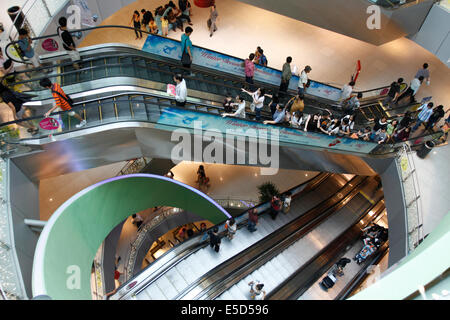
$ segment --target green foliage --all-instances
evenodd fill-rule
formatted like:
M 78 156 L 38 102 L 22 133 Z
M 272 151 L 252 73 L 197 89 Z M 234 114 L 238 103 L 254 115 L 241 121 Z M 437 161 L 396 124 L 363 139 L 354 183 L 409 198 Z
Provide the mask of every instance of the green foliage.
M 10 126 L 2 126 L 4 127 L 0 127 L 0 133 L 5 133 L 10 136 L 8 137 L 14 138 L 18 138 L 19 136 L 19 130 L 17 129 L 15 129 Z
M 274 183 L 270 182 L 266 182 L 258 186 L 259 195 L 259 199 L 260 203 L 271 201 L 272 197 L 275 195 L 279 196 L 280 195 L 280 191 L 279 190 Z

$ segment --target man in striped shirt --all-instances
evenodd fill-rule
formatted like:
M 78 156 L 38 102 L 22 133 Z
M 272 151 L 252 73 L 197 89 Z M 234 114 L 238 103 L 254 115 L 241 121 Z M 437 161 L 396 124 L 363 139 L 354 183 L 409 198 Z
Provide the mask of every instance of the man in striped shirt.
M 415 125 L 411 131 L 412 132 L 416 131 L 418 129 L 422 122 L 427 122 L 433 112 L 433 103 L 431 102 L 427 104 L 424 104 L 416 110 L 420 110 L 422 111 L 418 114 L 418 118 Z
M 54 100 L 54 104 L 52 108 L 46 113 L 45 112 L 45 117 L 49 117 L 50 114 L 54 111 L 69 111 L 67 115 L 77 118 L 80 122 L 80 124 L 76 125 L 76 129 L 82 127 L 86 125 L 86 120 L 83 120 L 75 111 L 71 110 L 72 108 L 71 104 L 68 97 L 62 89 L 60 85 L 56 83 L 52 83 L 48 78 L 40 79 L 40 85 L 43 87 L 51 90 Z

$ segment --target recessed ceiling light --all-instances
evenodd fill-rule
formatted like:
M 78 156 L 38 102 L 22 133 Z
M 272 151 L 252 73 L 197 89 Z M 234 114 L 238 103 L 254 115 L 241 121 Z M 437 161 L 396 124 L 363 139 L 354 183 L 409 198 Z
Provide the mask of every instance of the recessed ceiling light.
M 52 202 L 53 200 L 53 198 L 49 198 L 49 201 Z

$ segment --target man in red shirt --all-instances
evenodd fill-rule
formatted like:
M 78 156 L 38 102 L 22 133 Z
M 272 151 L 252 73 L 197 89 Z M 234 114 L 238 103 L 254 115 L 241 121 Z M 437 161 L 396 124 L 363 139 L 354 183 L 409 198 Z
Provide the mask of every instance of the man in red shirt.
M 271 210 L 270 214 L 273 220 L 275 220 L 277 216 L 281 209 L 281 201 L 279 197 L 275 196 L 273 196 L 271 202 Z
M 54 110 L 59 111 L 68 111 L 69 116 L 77 118 L 80 122 L 76 127 L 77 129 L 86 125 L 86 120 L 83 120 L 75 111 L 71 110 L 72 108 L 71 103 L 67 95 L 62 89 L 60 85 L 56 83 L 52 83 L 48 78 L 40 79 L 40 85 L 43 87 L 51 90 L 54 101 L 54 105 L 49 111 L 45 113 L 45 117 L 49 117 L 49 116 Z
M 258 222 L 258 216 L 257 211 L 253 208 L 249 210 L 248 215 L 248 225 L 247 227 L 250 232 L 253 232 L 257 230 L 256 226 Z

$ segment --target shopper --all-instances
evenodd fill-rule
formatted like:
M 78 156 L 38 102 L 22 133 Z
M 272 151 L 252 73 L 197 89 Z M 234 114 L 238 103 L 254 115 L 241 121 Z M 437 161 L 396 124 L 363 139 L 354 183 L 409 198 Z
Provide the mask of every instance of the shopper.
M 304 123 L 303 114 L 304 116 L 303 112 L 297 111 L 292 114 L 290 121 L 291 126 L 295 128 L 299 128 L 300 130 L 301 125 Z
M 59 25 L 58 29 L 57 27 L 57 32 L 62 41 L 63 45 L 63 48 L 67 51 L 71 59 L 74 63 L 73 65 L 76 70 L 80 69 L 78 62 L 81 60 L 80 53 L 77 51 L 75 43 L 70 33 L 67 29 L 67 20 L 65 17 L 61 17 L 58 21 Z
M 5 76 L 11 73 L 14 73 L 15 70 L 14 63 L 12 60 L 4 56 L 3 57 L 3 52 L 1 48 L 0 49 L 0 72 L 2 72 L 3 76 Z
M 210 247 L 215 249 L 214 250 L 217 252 L 219 252 L 220 248 L 221 240 L 218 234 L 219 229 L 217 228 L 219 227 L 214 227 L 213 230 L 208 232 L 210 240 Z
M 260 48 L 258 50 L 260 55 L 259 58 L 258 64 L 262 65 L 263 66 L 267 66 L 268 62 L 266 56 L 264 54 L 264 50 Z
M 190 18 L 190 2 L 189 4 L 188 0 L 179 0 L 179 8 L 181 12 L 180 19 L 185 20 L 187 20 L 188 24 L 192 26 L 193 25 Z
M 281 209 L 281 205 L 282 205 L 280 198 L 277 196 L 273 196 L 271 202 L 271 208 L 270 215 L 273 220 L 275 220 Z
M 283 211 L 286 215 L 289 212 L 291 204 L 292 197 L 292 193 L 291 192 L 287 192 L 284 197 L 283 204 Z
M 69 96 L 67 96 L 59 84 L 51 82 L 48 78 L 40 79 L 40 85 L 45 88 L 51 90 L 54 101 L 54 106 L 50 110 L 45 113 L 45 117 L 49 117 L 50 114 L 54 111 L 69 111 L 67 115 L 74 117 L 81 122 L 76 126 L 77 129 L 86 125 L 86 120 L 83 120 L 76 112 L 72 110 L 72 102 Z
M 256 118 L 254 118 L 258 121 L 260 121 L 261 117 L 261 111 L 263 107 L 264 103 L 265 93 L 265 89 L 259 88 L 254 92 L 250 92 L 242 88 L 241 90 L 251 96 L 253 101 L 251 105 L 251 110 L 255 112 Z
M 286 121 L 286 112 L 284 108 L 279 104 L 277 106 L 277 109 L 273 116 L 273 120 L 266 120 L 262 122 L 265 124 L 280 124 Z
M 0 96 L 5 104 L 11 109 L 13 116 L 14 121 L 16 121 L 25 118 L 31 118 L 32 114 L 30 109 L 23 107 L 23 105 L 27 100 L 23 99 L 20 94 L 8 88 L 0 83 Z M 38 134 L 39 130 L 31 121 L 23 121 L 16 124 L 22 126 L 28 129 L 27 131 L 33 135 Z
M 187 28 L 186 26 L 185 32 L 181 37 L 181 48 L 182 52 L 181 61 L 183 65 L 183 67 L 188 68 L 190 68 L 193 60 L 192 47 L 192 43 L 190 39 L 190 35 L 192 34 L 193 30 L 189 25 Z
M 237 108 L 235 112 L 233 113 L 224 113 L 223 112 L 222 117 L 230 116 L 233 117 L 244 118 L 246 117 L 245 108 L 245 102 L 241 96 L 236 96 L 235 100 L 237 101 L 234 103 L 230 103 L 230 107 L 235 106 L 237 106 Z
M 142 19 L 141 21 L 142 27 L 144 27 L 147 32 L 151 32 L 151 30 L 149 24 L 150 24 L 150 20 L 153 20 L 153 15 L 151 12 L 146 10 L 147 9 L 142 9 L 141 11 L 142 15 Z
M 162 16 L 164 13 L 164 8 L 161 6 L 159 6 L 159 7 L 155 9 L 155 22 L 158 29 L 157 35 L 163 35 L 162 20 Z
M 175 74 L 173 78 L 176 83 L 176 94 L 175 98 L 176 102 L 176 106 L 183 107 L 185 106 L 187 98 L 187 91 L 186 82 L 182 75 L 180 74 Z
M 443 107 L 443 105 L 438 105 L 433 111 L 433 112 L 429 118 L 425 128 L 428 130 L 433 129 L 433 128 L 445 114 Z
M 292 114 L 298 111 L 301 112 L 305 111 L 304 110 L 304 96 L 302 95 L 297 94 L 288 101 L 286 105 L 288 109 L 290 114 Z
M 290 56 L 286 58 L 286 62 L 283 65 L 282 71 L 281 80 L 279 91 L 282 92 L 286 93 L 289 86 L 289 83 L 292 76 L 292 73 L 290 64 L 292 61 L 292 56 L 291 58 Z
M 414 78 L 410 83 L 410 85 L 404 93 L 399 96 L 395 102 L 396 106 L 402 100 L 407 97 L 411 98 L 410 99 L 410 103 L 413 103 L 415 100 L 415 96 L 419 89 L 424 79 L 423 75 L 418 77 L 420 78 Z
M 256 209 L 253 208 L 248 211 L 248 222 L 247 229 L 251 232 L 253 232 L 257 230 L 256 226 L 258 223 L 258 215 Z
M 427 122 L 431 116 L 433 112 L 433 102 L 429 102 L 428 104 L 424 104 L 420 106 L 417 110 L 418 111 L 420 111 L 416 123 L 412 129 L 411 132 L 415 132 L 423 122 Z
M 308 64 L 302 71 L 300 75 L 300 77 L 298 85 L 298 95 L 303 96 L 304 96 L 306 88 L 308 84 L 308 73 L 310 73 L 312 69 Z
M 226 222 L 225 227 L 227 231 L 227 236 L 229 240 L 232 240 L 234 237 L 236 233 L 237 229 L 237 225 L 234 218 L 231 218 Z
M 17 43 L 20 49 L 25 57 L 28 58 L 35 68 L 38 68 L 40 65 L 39 59 L 31 45 L 32 45 L 32 39 L 31 39 L 27 30 L 23 28 L 19 30 L 19 39 Z
M 390 105 L 391 102 L 396 101 L 399 95 L 401 90 L 401 86 L 403 83 L 404 79 L 402 78 L 398 78 L 398 80 L 391 83 L 389 91 L 386 97 L 383 101 L 383 105 L 384 104 Z
M 279 96 L 276 94 L 274 94 L 271 96 L 267 94 L 265 95 L 271 97 L 272 100 L 270 101 L 269 106 L 271 113 L 272 117 L 276 110 L 277 106 L 279 102 Z
M 131 19 L 130 23 L 133 28 L 134 26 L 136 37 L 135 41 L 142 38 L 141 26 L 140 17 L 139 11 L 135 10 Z
M 410 127 L 403 127 L 396 131 L 396 132 L 394 135 L 394 141 L 397 142 L 403 142 L 409 139 L 409 136 L 411 131 Z
M 339 101 L 339 106 L 341 107 L 347 102 L 350 97 L 353 90 L 353 85 L 354 87 L 355 83 L 356 82 L 352 81 L 347 84 L 343 86 L 343 87 L 341 90 L 341 95 Z
M 428 67 L 429 67 L 428 63 L 424 63 L 422 69 L 419 69 L 416 74 L 415 77 L 416 78 L 423 77 L 427 84 L 428 85 L 430 85 L 430 75 Z
M 218 14 L 215 3 L 210 8 L 210 15 L 208 20 L 207 23 L 210 33 L 210 37 L 212 37 L 213 34 L 216 30 L 217 32 L 217 25 L 216 25 L 218 18 Z
M 258 298 L 261 293 L 263 294 L 261 299 L 259 300 L 264 300 L 266 295 L 266 292 L 263 290 L 264 284 L 257 280 L 256 281 L 252 281 L 247 284 L 250 286 L 250 293 L 251 295 L 250 297 L 253 301 L 257 296 Z
M 255 70 L 255 66 L 253 62 L 254 57 L 255 59 L 255 54 L 251 53 L 248 59 L 245 59 L 244 63 L 245 79 L 246 82 L 252 85 L 254 83 L 253 80 Z M 252 88 L 252 86 L 250 86 L 250 91 Z
M 232 97 L 229 95 L 227 95 L 223 103 L 223 106 L 225 113 L 231 113 L 233 109 L 232 108 Z
M 363 96 L 363 94 L 362 92 L 358 92 L 356 96 L 352 96 L 348 102 L 344 107 L 343 110 L 346 115 L 351 115 L 355 114 L 355 112 L 360 106 L 360 100 Z

